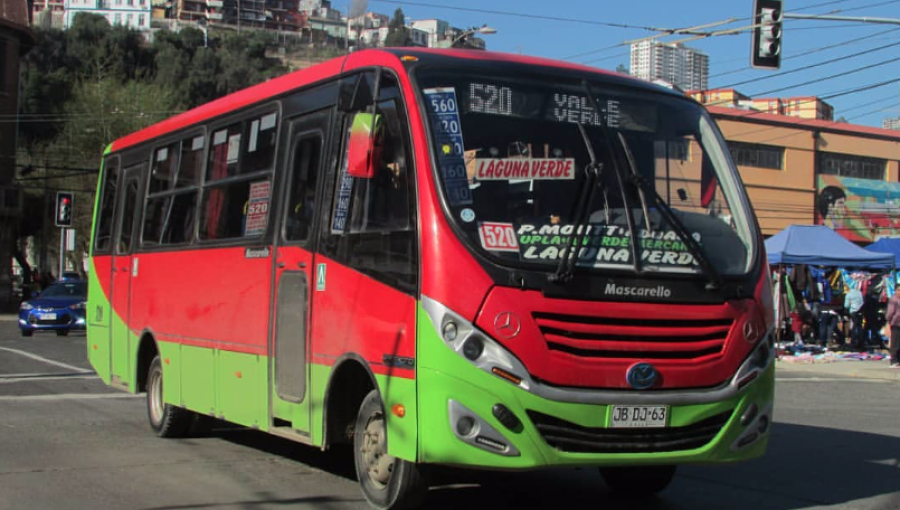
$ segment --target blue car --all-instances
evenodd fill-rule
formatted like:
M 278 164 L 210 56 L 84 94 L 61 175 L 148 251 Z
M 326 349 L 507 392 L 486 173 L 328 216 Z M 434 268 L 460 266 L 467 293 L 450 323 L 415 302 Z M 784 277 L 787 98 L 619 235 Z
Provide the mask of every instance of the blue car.
M 56 331 L 58 336 L 67 336 L 70 330 L 85 330 L 85 309 L 87 297 L 87 283 L 83 281 L 68 281 L 51 284 L 38 295 L 20 304 L 18 323 L 22 336 L 31 336 L 36 331 Z

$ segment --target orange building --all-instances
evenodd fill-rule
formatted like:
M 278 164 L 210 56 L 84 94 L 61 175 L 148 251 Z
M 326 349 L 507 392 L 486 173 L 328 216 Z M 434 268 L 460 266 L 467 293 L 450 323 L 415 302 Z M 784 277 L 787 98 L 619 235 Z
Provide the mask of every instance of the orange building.
M 900 235 L 900 131 L 813 119 L 804 119 L 751 111 L 711 106 L 708 109 L 724 134 L 753 204 L 764 235 L 773 235 L 791 224 L 826 224 L 851 241 L 866 244 L 886 235 Z
M 806 96 L 782 98 L 775 97 L 755 98 L 750 97 L 730 88 L 686 92 L 690 97 L 707 106 L 728 107 L 746 109 L 778 115 L 785 115 L 807 119 L 833 120 L 834 110 L 831 105 L 815 96 Z

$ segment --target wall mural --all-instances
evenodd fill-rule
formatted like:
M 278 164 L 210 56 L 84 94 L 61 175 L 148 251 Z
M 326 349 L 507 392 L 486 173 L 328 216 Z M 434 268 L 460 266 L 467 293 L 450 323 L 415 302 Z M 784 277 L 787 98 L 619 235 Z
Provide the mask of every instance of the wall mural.
M 829 226 L 850 241 L 866 243 L 873 242 L 881 237 L 900 235 L 900 183 L 829 175 L 819 175 L 817 181 L 816 217 L 818 224 Z

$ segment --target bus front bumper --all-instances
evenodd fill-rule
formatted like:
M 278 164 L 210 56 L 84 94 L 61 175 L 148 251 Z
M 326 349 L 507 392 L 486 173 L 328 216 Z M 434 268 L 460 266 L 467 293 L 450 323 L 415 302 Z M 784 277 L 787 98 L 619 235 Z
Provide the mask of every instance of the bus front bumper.
M 731 398 L 710 403 L 669 406 L 668 426 L 651 429 L 611 429 L 606 427 L 611 406 L 605 405 L 553 401 L 531 393 L 500 378 L 477 370 L 444 371 L 419 366 L 419 462 L 508 470 L 524 470 L 555 466 L 661 465 L 674 464 L 736 462 L 763 456 L 766 450 L 773 415 L 774 363 L 755 380 Z

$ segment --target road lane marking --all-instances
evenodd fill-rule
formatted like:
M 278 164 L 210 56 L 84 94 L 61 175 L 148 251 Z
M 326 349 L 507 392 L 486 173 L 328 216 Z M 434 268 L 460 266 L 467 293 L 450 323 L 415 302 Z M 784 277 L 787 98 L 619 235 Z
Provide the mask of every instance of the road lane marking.
M 869 378 L 851 377 L 797 377 L 795 378 L 775 378 L 776 382 L 848 382 L 882 384 L 894 383 L 898 381 L 894 380 L 890 380 Z
M 0 347 L 1 350 L 27 357 L 41 362 L 65 368 L 72 371 L 85 374 L 90 374 L 94 373 L 92 370 L 88 370 L 64 363 L 39 356 L 28 352 L 10 348 Z
M 85 374 L 78 372 L 80 373 L 64 374 L 12 374 L 0 376 L 0 384 L 4 384 L 24 382 L 46 381 L 53 380 L 95 379 L 99 379 L 98 376 L 91 374 Z
M 126 399 L 143 398 L 143 395 L 123 393 L 113 393 L 109 394 L 65 394 L 43 395 L 28 395 L 18 396 L 6 395 L 0 396 L 0 402 L 5 401 L 47 401 L 70 400 L 116 399 Z

